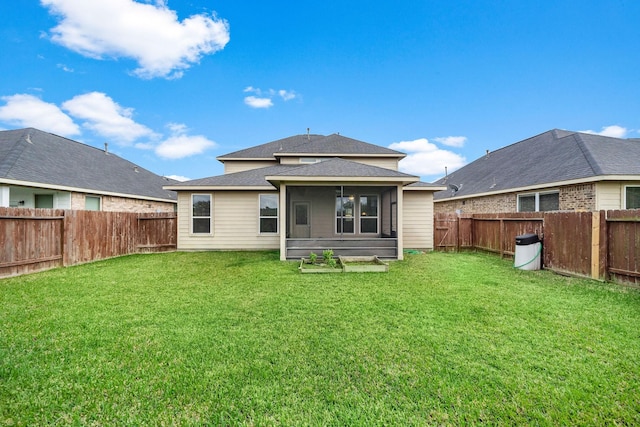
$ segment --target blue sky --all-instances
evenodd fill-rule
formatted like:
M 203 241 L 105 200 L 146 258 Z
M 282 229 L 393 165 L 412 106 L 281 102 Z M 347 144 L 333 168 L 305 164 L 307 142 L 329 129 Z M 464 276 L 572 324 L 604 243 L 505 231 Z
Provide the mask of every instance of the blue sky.
M 349 1 L 297 2 L 173 0 L 22 0 L 0 2 L 0 129 L 34 127 L 102 148 L 108 141 L 109 150 L 158 174 L 193 179 L 222 174 L 222 166 L 216 156 L 307 131 L 318 134 L 336 133 L 409 153 L 399 167 L 430 182 L 474 160 L 485 153 L 554 128 L 600 133 L 625 138 L 640 138 L 640 2 L 635 0 L 529 1 Z

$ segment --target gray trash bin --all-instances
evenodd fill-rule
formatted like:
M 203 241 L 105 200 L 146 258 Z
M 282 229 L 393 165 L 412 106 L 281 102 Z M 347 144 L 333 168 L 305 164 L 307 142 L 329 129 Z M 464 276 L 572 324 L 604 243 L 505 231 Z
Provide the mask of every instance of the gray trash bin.
M 525 235 L 516 236 L 515 240 L 515 244 L 514 267 L 523 270 L 539 270 L 541 266 L 542 244 L 537 234 L 523 234 Z

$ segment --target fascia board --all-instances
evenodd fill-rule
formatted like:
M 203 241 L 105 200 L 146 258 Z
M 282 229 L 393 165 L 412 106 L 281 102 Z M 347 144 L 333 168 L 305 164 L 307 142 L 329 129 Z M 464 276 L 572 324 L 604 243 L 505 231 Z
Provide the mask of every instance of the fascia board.
M 404 191 L 431 191 L 433 192 L 445 190 L 449 187 L 445 186 L 428 186 L 416 187 L 408 186 L 403 188 Z
M 274 153 L 274 157 L 312 157 L 343 158 L 347 157 L 366 158 L 370 157 L 381 158 L 398 158 L 400 159 L 406 157 L 406 154 L 384 154 L 376 153 L 378 154 L 358 153 L 313 153 L 309 152 L 303 153 L 298 153 L 288 152 L 286 153 Z
M 272 186 L 226 186 L 204 185 L 195 185 L 191 186 L 164 186 L 163 189 L 177 191 L 272 191 L 276 188 Z
M 288 186 L 292 183 L 319 183 L 323 182 L 338 183 L 342 182 L 355 183 L 387 183 L 391 182 L 396 183 L 400 183 L 405 185 L 420 181 L 418 178 L 402 177 L 366 177 L 356 176 L 350 177 L 318 176 L 311 177 L 303 176 L 266 176 L 265 179 L 271 182 L 285 182 Z

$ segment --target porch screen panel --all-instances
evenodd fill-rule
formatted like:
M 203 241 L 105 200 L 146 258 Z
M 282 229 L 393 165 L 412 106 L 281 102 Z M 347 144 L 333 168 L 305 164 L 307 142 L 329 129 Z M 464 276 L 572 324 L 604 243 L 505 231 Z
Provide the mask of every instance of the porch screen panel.
M 378 195 L 360 196 L 360 233 L 378 233 L 378 220 L 379 212 Z
M 353 195 L 349 196 L 342 196 L 338 195 L 336 198 L 336 234 L 342 234 L 347 233 L 351 234 L 355 232 L 354 219 L 355 198 Z

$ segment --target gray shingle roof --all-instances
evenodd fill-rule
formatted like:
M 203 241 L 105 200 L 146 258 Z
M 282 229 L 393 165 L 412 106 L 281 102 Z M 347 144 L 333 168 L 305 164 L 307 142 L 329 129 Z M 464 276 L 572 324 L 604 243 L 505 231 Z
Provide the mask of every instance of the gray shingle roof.
M 279 176 L 330 177 L 348 177 L 399 178 L 418 179 L 415 176 L 393 170 L 351 161 L 339 158 L 332 158 L 321 162 L 300 166 L 283 172 L 277 175 Z
M 267 189 L 275 189 L 275 187 L 265 179 L 266 176 L 273 175 L 278 175 L 293 168 L 300 167 L 296 165 L 278 165 L 244 171 L 209 177 L 187 181 L 172 184 L 171 188 L 204 186 L 205 187 L 264 187 Z
M 333 158 L 318 163 L 303 165 L 282 165 L 272 166 L 188 181 L 173 184 L 169 187 L 174 189 L 200 187 L 263 187 L 267 189 L 276 189 L 265 177 L 279 177 L 283 179 L 290 177 L 346 177 L 390 179 L 401 178 L 408 181 L 417 180 L 416 176 L 392 170 L 337 158 Z
M 217 157 L 222 161 L 230 159 L 273 159 L 277 156 L 297 154 L 304 154 L 321 156 L 324 155 L 350 155 L 354 156 L 361 155 L 379 155 L 402 158 L 405 154 L 394 150 L 335 134 L 326 136 L 313 134 L 309 135 L 305 134 L 290 137 L 270 142 Z
M 463 197 L 481 193 L 503 191 L 511 189 L 579 179 L 585 179 L 603 175 L 640 175 L 640 145 L 639 141 L 555 129 L 513 144 L 490 153 L 437 181 L 436 184 L 453 184 L 459 187 L 455 197 Z M 435 200 L 451 197 L 451 191 L 446 190 L 434 193 Z
M 176 201 L 175 192 L 162 189 L 163 185 L 171 184 L 177 181 L 159 176 L 116 155 L 63 137 L 31 128 L 14 130 L 0 131 L 0 179 L 12 180 L 76 188 L 95 193 L 119 193 L 141 198 L 149 198 Z

